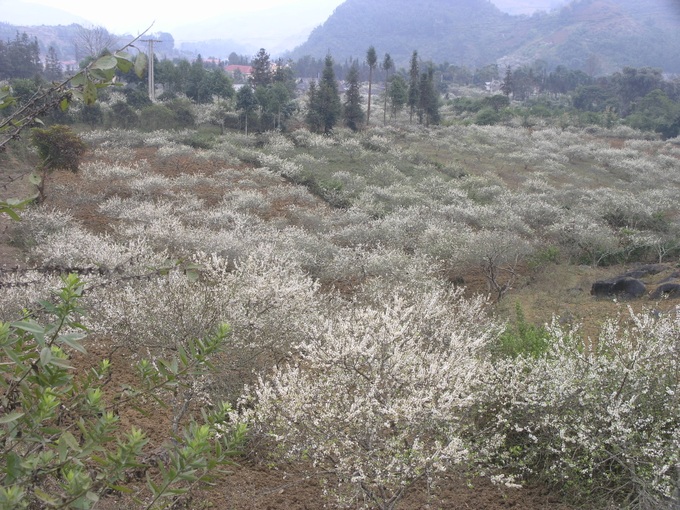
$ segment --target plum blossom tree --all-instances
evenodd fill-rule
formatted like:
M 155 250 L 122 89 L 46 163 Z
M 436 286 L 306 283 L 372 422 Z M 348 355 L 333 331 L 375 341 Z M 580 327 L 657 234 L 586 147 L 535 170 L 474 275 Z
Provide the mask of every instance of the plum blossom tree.
M 463 462 L 469 453 L 456 430 L 469 404 L 467 387 L 480 376 L 476 357 L 499 329 L 485 314 L 482 299 L 464 300 L 460 291 L 449 294 L 437 290 L 408 301 L 403 291 L 380 299 L 372 305 L 347 307 L 323 324 L 309 330 L 297 350 L 296 361 L 276 369 L 268 376 L 262 376 L 246 401 L 252 401 L 254 428 L 264 437 L 274 438 L 278 450 L 287 458 L 308 458 L 317 469 L 330 473 L 336 483 L 327 480 L 327 489 L 343 504 L 365 501 L 382 509 L 393 509 L 409 487 L 422 478 L 432 479 L 451 465 Z

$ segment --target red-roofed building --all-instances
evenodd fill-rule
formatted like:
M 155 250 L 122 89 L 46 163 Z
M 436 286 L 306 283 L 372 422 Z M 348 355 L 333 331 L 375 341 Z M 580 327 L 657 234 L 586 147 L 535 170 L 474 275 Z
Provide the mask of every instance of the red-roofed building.
M 252 74 L 252 67 L 247 65 L 236 65 L 230 64 L 224 68 L 226 72 L 233 76 L 237 71 L 245 78 L 249 78 Z

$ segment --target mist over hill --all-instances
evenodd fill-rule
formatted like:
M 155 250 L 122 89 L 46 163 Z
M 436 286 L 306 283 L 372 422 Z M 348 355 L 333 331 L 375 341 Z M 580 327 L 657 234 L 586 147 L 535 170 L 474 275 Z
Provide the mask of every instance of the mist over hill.
M 363 60 L 367 48 L 373 44 L 380 54 L 388 51 L 399 66 L 405 66 L 414 49 L 422 59 L 476 67 L 496 62 L 505 65 L 530 64 L 540 59 L 551 67 L 564 65 L 596 74 L 612 72 L 624 66 L 651 66 L 661 68 L 668 72 L 680 72 L 680 7 L 672 0 L 649 0 L 643 4 L 632 0 L 578 0 L 549 13 L 539 12 L 531 16 L 517 16 L 506 14 L 486 0 L 464 0 L 453 3 L 448 0 L 427 0 L 419 3 L 406 0 L 346 0 L 325 23 L 314 30 L 306 42 L 293 50 L 289 55 L 293 60 L 308 54 L 319 59 L 330 52 L 337 60 L 355 56 Z

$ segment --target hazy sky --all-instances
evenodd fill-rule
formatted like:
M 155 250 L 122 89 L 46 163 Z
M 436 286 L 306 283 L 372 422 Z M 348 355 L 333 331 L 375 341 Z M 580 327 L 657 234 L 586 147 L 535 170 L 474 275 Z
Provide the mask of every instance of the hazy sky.
M 230 14 L 240 18 L 244 14 L 280 8 L 283 16 L 288 8 L 303 25 L 315 26 L 323 22 L 343 0 L 249 0 L 218 2 L 211 0 L 192 0 L 183 6 L 177 2 L 169 2 L 165 0 L 117 0 L 113 2 L 106 2 L 75 0 L 26 0 L 32 3 L 68 11 L 90 21 L 94 24 L 104 26 L 111 32 L 138 34 L 155 21 L 153 31 L 171 31 L 175 28 L 195 22 L 209 20 L 221 15 Z M 545 9 L 555 4 L 557 0 L 492 0 L 501 8 L 515 13 L 522 12 L 528 13 L 538 8 Z M 21 3 L 16 0 L 0 0 L 1 11 L 11 10 L 13 5 Z M 37 24 L 48 24 L 49 20 L 39 19 L 41 13 L 35 12 Z
M 199 21 L 204 21 L 228 13 L 237 16 L 248 13 L 254 13 L 278 7 L 291 7 L 294 11 L 306 10 L 311 18 L 318 18 L 317 24 L 322 23 L 343 0 L 251 0 L 216 2 L 212 0 L 193 0 L 183 3 L 154 0 L 117 0 L 113 2 L 106 2 L 74 0 L 26 0 L 29 2 L 68 11 L 88 20 L 95 24 L 105 26 L 110 32 L 121 33 L 125 32 L 135 34 L 144 30 L 154 21 L 153 31 L 170 31 L 176 27 Z M 13 4 L 17 4 L 16 0 L 0 0 L 0 7 L 4 10 L 6 5 L 9 10 Z M 36 17 L 41 24 L 47 21 L 40 19 L 40 13 L 36 12 Z

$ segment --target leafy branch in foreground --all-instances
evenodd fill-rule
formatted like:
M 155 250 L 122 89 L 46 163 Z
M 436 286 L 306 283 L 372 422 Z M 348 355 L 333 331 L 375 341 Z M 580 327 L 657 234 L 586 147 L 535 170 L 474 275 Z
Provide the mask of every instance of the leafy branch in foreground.
M 111 54 L 104 55 L 92 62 L 74 75 L 46 89 L 40 89 L 24 104 L 19 105 L 14 112 L 0 119 L 0 153 L 4 152 L 11 141 L 19 139 L 25 129 L 37 123 L 42 124 L 39 117 L 53 109 L 58 107 L 65 111 L 74 99 L 81 100 L 87 105 L 95 104 L 98 96 L 98 89 L 121 84 L 116 82 L 115 71 L 126 73 L 133 69 L 141 79 L 147 64 L 147 55 L 140 51 L 135 58 L 125 50 L 133 46 L 151 27 L 143 32 L 120 49 Z M 37 197 L 33 196 L 28 199 L 16 199 L 0 200 L 0 214 L 7 214 L 14 219 L 18 219 L 17 211 L 27 202 Z M 17 105 L 17 101 L 10 86 L 0 87 L 0 111 Z M 39 196 L 43 197 L 44 180 L 35 180 L 36 184 L 42 188 Z
M 63 110 L 67 109 L 73 99 L 82 100 L 87 106 L 97 101 L 98 89 L 116 85 L 115 74 L 117 70 L 126 73 L 133 69 L 140 78 L 143 74 L 147 63 L 146 53 L 139 52 L 136 57 L 125 51 L 130 48 L 148 31 L 148 29 L 112 54 L 104 55 L 93 61 L 74 75 L 46 89 L 39 90 L 24 104 L 19 106 L 16 111 L 0 120 L 0 132 L 3 136 L 0 140 L 0 152 L 4 151 L 9 142 L 19 138 L 23 130 L 38 120 L 39 116 L 58 106 Z M 0 90 L 0 110 L 16 104 L 16 99 L 8 86 Z
M 202 423 L 191 420 L 185 430 L 178 432 L 158 456 L 150 456 L 145 449 L 150 439 L 136 426 L 122 432 L 118 412 L 151 400 L 163 405 L 164 396 L 191 385 L 209 366 L 209 358 L 219 350 L 229 334 L 229 326 L 223 325 L 211 336 L 191 342 L 172 360 L 139 361 L 138 368 L 142 381 L 140 389 L 127 388 L 115 397 L 105 390 L 111 376 L 112 365 L 106 358 L 87 372 L 76 374 L 71 363 L 72 354 L 86 353 L 83 344 L 85 329 L 79 321 L 82 311 L 78 303 L 86 285 L 76 275 L 63 277 L 63 286 L 55 302 L 42 302 L 41 315 L 53 317 L 45 326 L 30 318 L 13 324 L 0 322 L 0 508 L 26 508 L 35 507 L 90 509 L 103 495 L 113 491 L 128 494 L 146 508 L 167 508 L 198 484 L 206 481 L 238 451 L 245 433 L 245 426 L 232 427 L 229 423 L 230 406 L 223 403 L 203 413 Z M 126 484 L 139 472 L 146 473 L 147 489 L 137 493 Z

